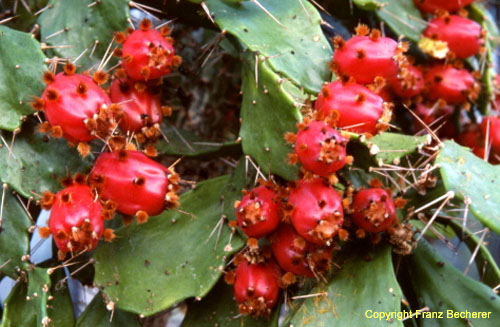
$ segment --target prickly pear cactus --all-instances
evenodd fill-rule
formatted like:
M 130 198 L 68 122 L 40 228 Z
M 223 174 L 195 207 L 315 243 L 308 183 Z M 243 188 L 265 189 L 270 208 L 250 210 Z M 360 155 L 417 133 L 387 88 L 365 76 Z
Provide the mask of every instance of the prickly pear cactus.
M 494 1 L 257 0 L 97 1 L 8 0 L 0 3 L 0 295 L 1 327 L 167 326 L 495 326 L 500 318 L 500 274 L 498 250 L 500 234 L 500 130 L 499 13 Z

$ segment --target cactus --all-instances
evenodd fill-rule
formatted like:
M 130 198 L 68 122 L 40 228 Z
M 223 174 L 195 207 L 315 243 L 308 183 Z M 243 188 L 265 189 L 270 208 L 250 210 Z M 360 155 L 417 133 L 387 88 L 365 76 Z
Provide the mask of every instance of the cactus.
M 366 0 L 340 1 L 310 0 L 206 0 L 156 1 L 6 0 L 0 4 L 0 276 L 16 280 L 1 311 L 1 327 L 152 326 L 155 317 L 167 317 L 174 307 L 188 308 L 182 326 L 462 326 L 492 326 L 500 317 L 498 259 L 493 246 L 500 235 L 500 213 L 498 123 L 500 91 L 495 64 L 500 33 L 488 1 L 447 2 L 449 13 L 431 11 L 445 3 L 440 0 Z M 99 291 L 80 316 L 75 318 L 68 285 L 69 276 Z M 53 246 L 53 256 L 43 262 L 32 262 L 37 249 L 31 238 L 37 232 Z M 447 21 L 465 22 L 476 31 L 468 40 L 455 44 L 456 27 Z M 446 317 L 447 310 L 491 312 L 489 319 Z M 45 226 L 35 220 L 42 208 L 50 219 Z M 377 319 L 379 312 L 394 314 Z

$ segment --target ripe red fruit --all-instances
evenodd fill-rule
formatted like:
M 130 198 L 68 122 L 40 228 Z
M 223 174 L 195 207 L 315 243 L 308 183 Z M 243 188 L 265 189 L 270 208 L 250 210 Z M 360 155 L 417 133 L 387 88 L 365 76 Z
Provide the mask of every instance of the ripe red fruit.
M 270 261 L 266 263 L 260 263 L 252 264 L 243 259 L 238 265 L 235 273 L 234 290 L 236 300 L 239 304 L 240 313 L 245 314 L 249 314 L 255 316 L 269 316 L 272 308 L 276 305 L 279 294 L 279 282 L 281 275 L 280 269 L 274 261 Z
M 496 152 L 500 153 L 500 118 L 491 116 L 485 117 L 481 123 L 480 128 L 483 139 L 486 139 L 486 135 L 489 135 L 488 139 L 488 143 L 491 144 L 491 149 Z M 489 129 L 488 127 L 489 124 Z
M 444 100 L 449 104 L 460 104 L 469 100 L 473 100 L 477 98 L 479 91 L 479 85 L 475 82 L 474 78 L 470 72 L 464 69 L 458 69 L 448 65 L 436 65 L 424 71 L 424 78 L 426 86 L 426 91 L 428 99 L 432 101 L 440 99 Z
M 398 71 L 398 63 L 396 59 L 398 52 L 398 43 L 390 38 L 379 36 L 374 37 L 359 35 L 352 38 L 346 41 L 335 39 L 335 50 L 332 61 L 333 66 L 339 75 L 353 77 L 357 83 L 366 84 L 374 82 L 376 77 L 390 78 L 396 75 Z
M 470 19 L 456 15 L 451 15 L 432 19 L 429 23 L 424 35 L 435 40 L 440 40 L 446 42 L 450 51 L 454 53 L 457 58 L 467 58 L 476 54 L 479 52 L 482 42 L 481 36 L 482 32 L 481 27 L 478 23 Z
M 476 0 L 414 0 L 414 2 L 419 9 L 425 12 L 430 13 L 434 13 L 439 10 L 452 12 L 457 11 L 462 8 L 475 1 Z
M 149 92 L 144 84 L 131 81 L 120 81 L 119 79 L 115 79 L 111 85 L 110 94 L 111 101 L 114 103 L 120 103 L 120 107 L 124 115 L 123 116 L 120 121 L 120 127 L 125 131 L 138 131 L 144 126 L 150 126 L 162 122 L 162 113 L 160 100 L 158 95 Z
M 326 177 L 342 168 L 346 162 L 346 148 L 347 140 L 338 132 L 323 121 L 311 121 L 298 132 L 296 137 L 294 149 L 297 155 L 297 158 L 305 169 L 317 175 Z
M 94 137 L 86 126 L 85 121 L 97 114 L 102 107 L 109 106 L 111 102 L 107 94 L 89 77 L 84 75 L 59 73 L 53 77 L 53 79 L 47 86 L 42 95 L 43 107 L 47 119 L 52 126 L 58 126 L 62 129 L 63 135 L 67 140 L 74 143 L 83 142 L 87 142 L 93 139 Z
M 258 238 L 265 236 L 275 230 L 278 225 L 280 220 L 279 211 L 279 207 L 277 203 L 276 193 L 269 187 L 265 186 L 260 186 L 251 190 L 242 198 L 241 202 L 236 202 L 236 212 L 238 225 L 247 236 Z
M 102 153 L 95 162 L 89 177 L 91 185 L 96 188 L 100 196 L 105 200 L 110 200 L 115 203 L 119 212 L 128 215 L 137 215 L 140 222 L 144 222 L 148 216 L 158 215 L 167 207 L 177 206 L 177 197 L 175 193 L 177 189 L 177 175 L 162 165 L 154 161 L 141 152 L 137 151 L 122 150 L 109 153 Z
M 437 132 L 440 137 L 447 138 L 454 138 L 456 129 L 452 116 L 455 110 L 454 106 L 447 105 L 441 106 L 438 102 L 433 106 L 429 106 L 422 103 L 418 103 L 415 108 L 415 112 L 422 120 L 426 124 L 434 130 L 441 126 Z M 414 122 L 416 132 L 417 132 L 425 128 L 423 125 L 415 119 Z
M 102 214 L 103 208 L 99 201 L 92 196 L 89 186 L 76 184 L 64 189 L 55 194 L 54 200 L 51 209 L 49 221 L 48 225 L 57 247 L 63 253 L 71 252 L 76 253 L 84 250 L 89 251 L 95 248 L 104 231 L 104 220 Z
M 389 79 L 389 83 L 394 93 L 400 97 L 404 99 L 409 99 L 419 94 L 423 91 L 424 87 L 424 83 L 423 74 L 414 66 L 409 66 L 403 70 L 395 76 Z
M 354 83 L 343 83 L 339 81 L 335 81 L 324 86 L 322 90 L 318 95 L 318 98 L 315 104 L 315 108 L 321 113 L 326 116 L 333 114 L 336 110 L 338 117 L 337 126 L 349 131 L 357 133 L 365 133 L 376 134 L 378 130 L 382 130 L 387 127 L 390 117 L 391 111 L 380 96 L 361 85 Z
M 175 51 L 171 39 L 165 37 L 155 29 L 151 29 L 151 24 L 142 22 L 140 29 L 134 31 L 128 35 L 123 43 L 122 54 L 122 66 L 129 77 L 135 80 L 147 80 L 159 78 L 170 73 L 172 67 L 178 65 L 180 58 L 175 55 Z
M 368 232 L 375 233 L 387 230 L 396 218 L 396 210 L 394 202 L 388 192 L 382 189 L 374 188 L 361 190 L 355 194 L 352 205 L 352 219 L 356 225 Z
M 331 243 L 332 239 L 339 231 L 343 222 L 343 211 L 341 198 L 337 191 L 327 184 L 320 178 L 315 178 L 311 179 L 303 179 L 297 182 L 296 186 L 290 190 L 288 203 L 291 207 L 289 213 L 292 224 L 298 233 L 308 241 L 313 243 L 322 245 Z
M 327 248 L 322 248 L 308 242 L 296 232 L 294 228 L 288 224 L 282 224 L 276 232 L 271 237 L 271 243 L 272 251 L 278 263 L 284 271 L 297 275 L 309 277 L 313 277 L 320 272 L 328 270 L 331 259 L 331 251 Z

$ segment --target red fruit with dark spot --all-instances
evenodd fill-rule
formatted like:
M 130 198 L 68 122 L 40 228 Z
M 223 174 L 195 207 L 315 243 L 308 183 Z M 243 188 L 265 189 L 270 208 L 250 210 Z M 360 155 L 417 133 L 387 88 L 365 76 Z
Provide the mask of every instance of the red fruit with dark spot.
M 147 30 L 136 30 L 129 34 L 123 44 L 122 53 L 122 66 L 129 77 L 135 80 L 149 80 L 159 78 L 170 73 L 172 67 L 176 65 L 176 59 L 174 47 L 170 41 L 164 37 L 155 29 Z
M 269 316 L 272 308 L 276 305 L 279 294 L 279 282 L 281 275 L 281 271 L 277 264 L 273 261 L 261 263 L 252 264 L 243 259 L 239 264 L 235 272 L 234 291 L 236 300 L 239 304 L 240 313 L 245 314 L 249 314 L 255 316 Z
M 486 140 L 486 135 L 489 135 L 488 139 L 488 143 L 491 144 L 491 150 L 500 153 L 500 118 L 491 116 L 485 117 L 481 123 L 480 128 L 483 139 Z
M 83 142 L 88 142 L 94 138 L 85 124 L 85 120 L 93 117 L 104 106 L 109 106 L 111 102 L 106 92 L 95 83 L 88 76 L 77 74 L 66 75 L 65 73 L 60 73 L 55 76 L 53 81 L 47 86 L 42 95 L 43 107 L 47 119 L 52 126 L 60 126 L 64 137 L 69 141 L 74 143 Z
M 353 77 L 357 83 L 364 84 L 372 83 L 376 77 L 390 78 L 396 75 L 398 71 L 398 64 L 395 58 L 398 52 L 398 46 L 397 42 L 390 38 L 380 36 L 376 38 L 365 36 L 354 36 L 337 47 L 333 56 L 333 63 L 339 74 L 344 76 Z
M 475 1 L 476 0 L 414 0 L 414 2 L 419 9 L 425 12 L 430 13 L 434 13 L 439 10 L 452 12 L 457 11 L 462 8 Z
M 429 23 L 427 28 L 424 33 L 425 36 L 436 40 L 440 40 L 446 42 L 450 51 L 454 53 L 457 58 L 467 58 L 476 54 L 479 52 L 482 42 L 481 36 L 482 32 L 481 27 L 477 22 L 467 18 L 455 15 L 433 18 Z
M 84 250 L 89 251 L 95 248 L 104 231 L 104 220 L 102 214 L 103 208 L 99 201 L 92 196 L 89 186 L 76 184 L 59 191 L 55 196 L 51 209 L 48 226 L 53 237 L 56 245 L 61 252 L 66 253 L 68 252 L 77 253 Z
M 249 191 L 237 205 L 236 209 L 237 221 L 238 225 L 247 236 L 258 238 L 265 236 L 275 230 L 278 225 L 280 220 L 279 209 L 277 202 L 276 193 L 270 188 L 266 186 L 260 186 Z
M 423 74 L 414 66 L 408 66 L 408 67 L 395 76 L 389 79 L 389 83 L 394 93 L 400 97 L 404 99 L 408 99 L 420 94 L 424 88 L 424 83 Z
M 284 271 L 293 273 L 301 276 L 312 277 L 321 272 L 328 270 L 331 259 L 331 251 L 327 248 L 317 246 L 306 241 L 303 237 L 299 235 L 291 225 L 287 224 L 282 224 L 276 232 L 271 237 L 271 243 L 272 251 L 278 263 Z
M 102 153 L 95 162 L 89 177 L 91 185 L 96 188 L 100 196 L 105 200 L 110 200 L 116 203 L 119 212 L 129 215 L 136 215 L 140 210 L 151 216 L 158 215 L 167 207 L 176 205 L 178 197 L 174 194 L 177 189 L 177 175 L 162 165 L 154 161 L 141 152 L 135 151 L 122 150 L 109 153 Z
M 424 78 L 426 86 L 426 93 L 429 100 L 434 101 L 441 99 L 452 105 L 464 103 L 469 100 L 474 100 L 478 97 L 479 87 L 470 72 L 464 69 L 458 69 L 448 65 L 436 65 L 424 71 Z
M 352 219 L 356 225 L 368 232 L 375 233 L 387 230 L 393 223 L 396 217 L 396 208 L 391 196 L 388 192 L 382 189 L 374 188 L 361 190 L 355 194 L 352 205 Z
M 346 162 L 346 148 L 347 140 L 338 132 L 323 121 L 311 121 L 302 129 L 297 134 L 294 149 L 297 155 L 299 161 L 305 169 L 317 175 L 326 177 L 342 168 Z
M 150 93 L 145 87 L 136 87 L 137 83 L 132 81 L 122 81 L 115 79 L 112 84 L 110 90 L 110 98 L 113 103 L 119 103 L 121 109 L 124 114 L 120 121 L 120 126 L 123 130 L 132 132 L 140 130 L 143 126 L 151 126 L 158 123 L 161 123 L 162 119 L 161 103 L 158 95 Z
M 325 116 L 331 115 L 334 111 L 338 112 L 338 116 L 337 126 L 352 132 L 376 134 L 379 129 L 390 120 L 390 110 L 384 104 L 384 100 L 378 95 L 361 85 L 354 83 L 343 83 L 339 81 L 335 81 L 324 86 L 322 90 L 318 95 L 318 98 L 315 104 L 315 108 Z
M 320 178 L 314 178 L 312 179 L 303 179 L 297 182 L 295 187 L 291 189 L 288 200 L 288 204 L 292 207 L 289 213 L 292 224 L 298 233 L 308 241 L 317 244 L 322 245 L 331 243 L 332 239 L 339 231 L 343 223 L 343 211 L 341 198 L 337 191 L 327 184 Z

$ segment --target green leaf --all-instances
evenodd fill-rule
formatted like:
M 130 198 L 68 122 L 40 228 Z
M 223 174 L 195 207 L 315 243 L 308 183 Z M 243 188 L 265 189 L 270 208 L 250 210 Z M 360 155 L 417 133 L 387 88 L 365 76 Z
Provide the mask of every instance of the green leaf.
M 271 319 L 259 319 L 248 316 L 239 316 L 238 307 L 234 299 L 234 291 L 232 286 L 226 284 L 222 279 L 202 301 L 194 302 L 189 304 L 187 314 L 181 326 L 186 327 L 213 326 L 222 327 L 231 327 L 235 326 L 254 327 L 259 327 L 270 326 L 277 327 L 277 320 Z M 279 309 L 275 309 L 274 316 L 279 315 Z
M 500 233 L 500 217 L 498 214 L 500 211 L 500 167 L 491 165 L 473 154 L 469 149 L 458 145 L 452 141 L 445 141 L 444 146 L 439 153 L 436 159 L 435 163 L 440 165 L 440 171 L 445 187 L 447 191 L 454 191 L 457 197 L 462 200 L 469 199 L 471 211 L 479 221 L 497 233 Z
M 407 155 L 411 154 L 425 145 L 430 143 L 431 140 L 429 135 L 423 136 L 413 136 L 386 132 L 377 135 L 363 142 L 369 147 L 369 149 L 375 153 L 375 159 L 377 163 L 381 162 L 387 164 L 399 164 L 401 158 Z
M 195 189 L 182 195 L 180 209 L 185 212 L 169 210 L 157 217 L 153 217 L 145 224 L 126 227 L 117 230 L 117 238 L 113 243 L 100 245 L 95 252 L 96 268 L 95 281 L 118 308 L 147 316 L 154 314 L 190 297 L 204 297 L 219 279 L 228 256 L 239 249 L 244 244 L 239 237 L 231 237 L 229 228 L 221 222 L 222 209 L 221 194 L 228 180 L 226 176 L 199 183 Z
M 387 24 L 396 35 L 400 36 L 404 36 L 413 41 L 417 42 L 426 27 L 426 23 L 421 14 L 414 4 L 413 0 L 385 0 L 381 1 L 369 0 L 352 0 L 356 5 L 362 9 L 371 11 L 375 10 L 377 16 Z
M 482 4 L 472 4 L 470 7 L 470 18 L 478 22 L 487 33 L 486 38 L 486 54 L 481 67 L 479 68 L 482 73 L 481 81 L 482 85 L 481 92 L 477 102 L 480 111 L 484 114 L 489 114 L 491 110 L 491 102 L 494 101 L 495 93 L 494 80 L 496 76 L 495 65 L 494 66 L 495 49 L 497 49 L 500 44 L 500 31 L 495 20 Z
M 0 190 L 0 195 L 5 191 L 5 196 L 3 206 L 2 222 L 0 230 L 0 268 L 0 276 L 3 274 L 15 279 L 18 277 L 17 268 L 25 270 L 29 263 L 21 261 L 21 257 L 29 253 L 29 239 L 28 230 L 31 225 L 31 222 L 26 212 L 18 201 L 8 189 L 4 191 Z
M 455 220 L 449 220 L 449 225 L 454 231 L 456 236 L 460 238 L 467 246 L 472 253 L 479 246 L 475 261 L 476 265 L 481 277 L 481 282 L 493 288 L 500 284 L 500 270 L 488 248 L 485 246 L 485 242 L 480 243 L 480 238 L 473 233 L 468 228 L 463 229 L 462 224 Z
M 46 190 L 56 191 L 61 188 L 59 180 L 65 178 L 68 173 L 83 172 L 90 167 L 91 163 L 90 159 L 82 160 L 75 149 L 68 147 L 64 139 L 45 139 L 44 135 L 35 131 L 35 127 L 31 122 L 23 125 L 21 133 L 17 135 L 13 144 L 12 152 L 9 151 L 12 135 L 3 134 L 4 139 L 6 140 L 9 146 L 5 145 L 0 148 L 0 179 L 11 186 L 24 197 L 33 197 L 33 193 L 40 194 Z
M 73 304 L 67 284 L 62 283 L 62 280 L 66 277 L 64 269 L 57 269 L 51 276 L 51 280 L 52 284 L 50 294 L 53 298 L 48 303 L 47 312 L 52 324 L 51 327 L 65 327 L 74 326 L 75 322 Z M 52 261 L 52 266 L 58 265 L 55 261 Z
M 2 327 L 41 327 L 43 319 L 48 319 L 49 317 L 47 312 L 48 298 L 50 294 L 49 291 L 51 284 L 50 277 L 47 273 L 47 270 L 43 268 L 35 268 L 28 272 L 28 284 L 21 280 L 15 285 L 5 302 L 2 320 Z
M 12 131 L 19 127 L 22 123 L 21 118 L 33 112 L 33 110 L 29 104 L 31 97 L 40 95 L 44 88 L 44 85 L 41 80 L 42 75 L 46 68 L 44 61 L 46 58 L 40 48 L 40 44 L 31 34 L 17 31 L 0 25 L 0 129 L 6 129 Z
M 157 145 L 158 151 L 163 154 L 170 155 L 192 157 L 198 157 L 235 155 L 241 155 L 241 144 L 234 142 L 204 142 L 203 139 L 188 131 L 178 129 L 174 126 L 163 124 L 162 127 L 163 134 L 167 137 L 168 142 L 162 139 Z
M 390 322 L 385 320 L 369 319 L 372 314 L 377 312 L 400 312 L 402 293 L 394 273 L 392 263 L 390 246 L 381 246 L 368 253 L 370 260 L 366 260 L 367 254 L 356 253 L 348 257 L 339 271 L 334 274 L 328 285 L 320 285 L 312 290 L 311 293 L 327 292 L 327 297 L 315 297 L 306 299 L 295 311 L 290 320 L 290 324 L 296 327 L 309 326 L 327 327 L 344 326 L 402 326 L 401 322 L 397 320 Z
M 331 80 L 331 74 L 328 69 L 328 63 L 332 55 L 332 50 L 320 27 L 321 18 L 317 11 L 308 1 L 288 0 L 259 0 L 260 4 L 271 14 L 269 15 L 253 1 L 237 2 L 218 0 L 207 0 L 206 3 L 215 21 L 221 30 L 225 30 L 236 37 L 249 49 L 265 57 L 274 71 L 282 73 L 296 84 L 302 86 L 308 91 L 315 94 L 320 91 L 323 82 Z M 278 24 L 272 17 L 279 21 Z
M 436 326 L 449 327 L 463 326 L 488 327 L 494 325 L 500 318 L 500 298 L 489 287 L 466 276 L 437 254 L 426 241 L 421 241 L 410 259 L 411 268 L 409 270 L 414 289 L 418 296 L 420 308 L 427 306 L 431 312 L 443 312 L 443 319 L 437 319 L 426 318 L 420 320 L 421 326 Z M 470 319 L 468 324 L 464 319 L 447 318 L 447 310 L 452 310 L 456 312 L 491 312 L 490 318 Z
M 89 69 L 92 65 L 101 61 L 113 37 L 113 33 L 119 31 L 124 30 L 128 25 L 129 10 L 128 1 L 122 0 L 108 0 L 104 1 L 84 0 L 66 0 L 64 1 L 52 0 L 49 3 L 52 7 L 44 11 L 40 16 L 37 22 L 40 25 L 41 41 L 48 44 L 61 47 L 52 49 L 52 53 L 57 56 L 65 58 L 75 58 L 88 49 L 78 62 L 84 69 Z
M 115 309 L 112 318 L 111 316 L 112 312 L 107 309 L 101 293 L 99 293 L 94 298 L 79 318 L 76 324 L 76 327 L 140 327 L 141 325 L 135 315 L 121 310 Z
M 243 93 L 243 100 L 241 112 L 241 124 L 240 135 L 244 153 L 249 155 L 255 159 L 266 176 L 270 171 L 288 180 L 297 178 L 298 166 L 287 164 L 287 157 L 291 150 L 284 139 L 285 132 L 296 131 L 296 123 L 301 120 L 299 105 L 305 101 L 304 95 L 289 82 L 281 78 L 271 70 L 267 61 L 258 63 L 258 85 L 256 85 L 255 64 L 250 55 L 250 61 L 245 62 L 242 69 L 243 81 L 242 89 Z

